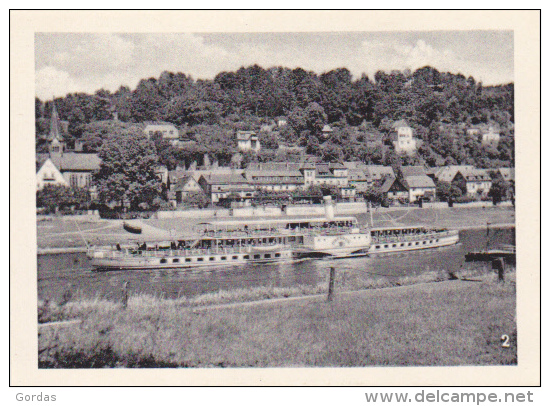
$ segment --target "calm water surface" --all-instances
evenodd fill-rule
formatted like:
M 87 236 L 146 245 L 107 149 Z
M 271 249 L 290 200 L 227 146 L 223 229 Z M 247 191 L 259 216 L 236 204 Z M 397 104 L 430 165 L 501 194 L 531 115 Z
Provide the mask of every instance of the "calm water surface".
M 287 287 L 299 285 L 315 285 L 326 280 L 329 267 L 334 265 L 339 272 L 352 273 L 366 273 L 373 277 L 386 277 L 416 275 L 431 271 L 457 271 L 464 263 L 464 254 L 470 251 L 484 249 L 487 241 L 487 230 L 462 230 L 460 234 L 460 244 L 450 247 L 375 256 L 344 259 L 331 261 L 323 260 L 311 260 L 295 263 L 225 267 L 191 270 L 112 271 L 104 272 L 93 271 L 89 262 L 84 253 L 73 253 L 38 256 L 38 298 L 58 301 L 67 289 L 89 298 L 98 297 L 114 300 L 119 299 L 123 282 L 128 281 L 133 293 L 144 293 L 169 298 L 183 296 L 190 297 L 209 292 L 264 286 Z M 515 244 L 515 229 L 490 229 L 490 244 Z M 467 267 L 487 267 L 485 263 L 468 263 Z

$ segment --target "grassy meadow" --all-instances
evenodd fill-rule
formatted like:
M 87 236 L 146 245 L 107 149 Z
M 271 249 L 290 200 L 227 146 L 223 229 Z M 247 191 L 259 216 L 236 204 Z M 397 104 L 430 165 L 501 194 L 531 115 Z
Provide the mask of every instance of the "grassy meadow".
M 40 368 L 163 367 L 267 367 L 318 366 L 331 367 L 430 365 L 508 365 L 517 363 L 514 273 L 508 273 L 506 283 L 498 283 L 494 274 L 458 276 L 463 279 L 447 280 L 441 275 L 422 276 L 416 280 L 411 277 L 400 280 L 372 282 L 346 279 L 346 287 L 339 280 L 333 302 L 327 302 L 321 287 L 310 287 L 311 291 L 266 289 L 255 292 L 222 292 L 191 299 L 184 298 L 169 300 L 140 295 L 130 297 L 127 308 L 118 303 L 101 300 L 74 301 L 64 304 L 40 303 L 39 316 L 40 325 L 38 358 Z M 511 346 L 503 349 L 500 339 L 504 333 L 511 337 Z M 55 323 L 60 320 L 79 320 L 67 325 Z

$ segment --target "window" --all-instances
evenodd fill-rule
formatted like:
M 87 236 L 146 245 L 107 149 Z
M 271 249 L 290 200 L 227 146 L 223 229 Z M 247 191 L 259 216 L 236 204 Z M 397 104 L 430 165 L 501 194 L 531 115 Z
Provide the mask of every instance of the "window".
M 249 255 L 245 255 L 244 254 L 243 259 L 247 259 L 248 260 L 249 259 Z
M 380 249 L 380 245 L 376 245 L 375 248 L 376 249 Z
M 74 173 L 70 175 L 70 179 L 69 182 L 71 187 L 77 187 L 78 185 L 78 178 L 77 174 L 74 174 Z
M 392 247 L 396 247 L 397 245 L 396 244 L 392 244 Z
M 388 248 L 388 245 L 386 244 L 385 243 L 384 248 Z
M 421 243 L 425 245 L 426 243 L 426 241 L 424 241 Z
M 209 257 L 210 262 L 211 261 L 214 261 L 215 259 L 215 257 Z
M 179 263 L 180 261 L 180 259 L 179 258 L 175 258 L 171 261 L 174 263 Z
M 225 260 L 228 258 L 226 256 L 222 256 L 221 259 L 221 260 Z
M 265 253 L 264 258 L 271 258 L 271 254 L 266 254 Z
M 162 258 L 160 261 L 161 264 L 163 264 L 167 263 L 167 259 L 166 258 Z
M 275 253 L 275 257 L 278 258 L 282 255 L 279 253 Z
M 237 260 L 239 258 L 237 257 L 239 256 L 236 255 L 232 256 L 233 261 L 234 260 Z
M 192 261 L 191 258 L 185 258 L 185 262 L 191 262 Z
M 254 257 L 254 259 L 260 259 L 261 257 L 261 255 L 257 254 L 255 254 Z
M 204 260 L 204 258 L 202 257 L 200 257 L 198 258 L 197 259 L 198 262 L 203 262 Z

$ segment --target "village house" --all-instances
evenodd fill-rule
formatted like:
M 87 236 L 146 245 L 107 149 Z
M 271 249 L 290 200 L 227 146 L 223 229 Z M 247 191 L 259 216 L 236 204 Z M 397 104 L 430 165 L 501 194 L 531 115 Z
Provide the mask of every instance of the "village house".
M 322 136 L 324 139 L 328 139 L 331 135 L 333 131 L 333 130 L 330 125 L 326 124 L 325 124 L 322 129 L 321 132 L 322 132 Z
M 501 178 L 503 181 L 508 182 L 514 182 L 515 180 L 515 168 L 510 168 L 502 167 L 504 168 L 499 168 L 496 174 L 496 176 Z
M 201 175 L 198 182 L 201 187 L 210 199 L 213 204 L 218 203 L 223 200 L 227 199 L 231 195 L 235 195 L 242 200 L 249 201 L 254 195 L 254 188 L 245 177 L 239 174 L 233 174 L 225 175 L 213 174 L 211 175 Z
M 402 182 L 404 186 L 408 189 L 409 195 L 409 202 L 413 203 L 418 201 L 420 198 L 425 201 L 434 201 L 436 194 L 436 188 L 434 183 L 432 179 L 426 175 L 414 175 L 403 178 Z
M 169 200 L 176 204 L 180 204 L 189 194 L 203 192 L 203 190 L 197 181 L 191 176 L 187 175 L 178 179 L 176 183 L 171 187 L 169 194 Z
M 413 137 L 413 130 L 404 119 L 394 122 L 393 127 L 396 133 L 397 138 L 394 142 L 395 150 L 398 153 L 406 153 L 410 154 L 417 150 L 417 146 L 418 140 Z
M 389 177 L 384 178 L 382 185 L 379 188 L 380 191 L 385 194 L 388 199 L 395 201 L 409 201 L 409 190 L 399 179 L 388 176 Z
M 482 144 L 485 145 L 498 145 L 498 144 L 500 140 L 500 133 L 496 130 L 494 126 L 490 126 L 488 131 L 482 134 Z
M 434 201 L 436 194 L 436 187 L 434 182 L 426 173 L 424 167 L 420 166 L 403 166 L 400 170 L 400 178 L 403 185 L 408 189 L 409 195 L 409 201 L 412 203 L 417 202 L 420 198 L 425 201 Z
M 157 133 L 161 134 L 163 139 L 170 140 L 168 141 L 178 142 L 179 138 L 179 133 L 177 128 L 173 124 L 169 123 L 147 123 L 143 131 L 149 139 Z
M 369 189 L 370 185 L 367 177 L 364 170 L 360 169 L 348 169 L 348 182 L 349 186 L 355 188 L 356 193 L 364 193 Z
M 477 136 L 481 133 L 480 132 L 479 128 L 470 128 L 466 130 L 466 135 L 471 136 L 469 137 Z
M 367 179 L 371 187 L 374 182 L 382 179 L 389 176 L 390 177 L 396 178 L 396 174 L 391 166 L 375 165 L 366 165 L 365 172 Z
M 435 178 L 440 181 L 451 183 L 454 179 L 457 173 L 461 171 L 468 171 L 474 169 L 474 165 L 448 165 L 450 166 L 445 166 L 438 169 L 435 173 Z
M 65 140 L 61 133 L 62 126 L 55 106 L 54 104 L 50 123 L 49 142 L 49 152 L 45 154 L 37 154 L 37 165 L 38 169 L 36 174 L 37 190 L 41 190 L 45 185 L 60 185 L 65 186 L 92 189 L 92 176 L 93 172 L 99 170 L 101 160 L 96 153 L 83 153 L 80 148 L 76 151 L 68 151 Z
M 459 171 L 455 176 L 452 182 L 455 184 L 468 195 L 474 197 L 484 197 L 488 195 L 492 185 L 492 181 L 491 177 L 487 171 L 482 169 L 468 169 Z
M 249 151 L 251 150 L 256 151 L 260 151 L 261 147 L 258 137 L 255 132 L 251 131 L 237 131 L 237 146 L 239 150 L 244 151 Z
M 258 190 L 275 191 L 293 191 L 299 189 L 303 189 L 304 185 L 304 177 L 299 163 L 287 163 L 251 163 L 244 172 L 246 178 L 253 187 Z

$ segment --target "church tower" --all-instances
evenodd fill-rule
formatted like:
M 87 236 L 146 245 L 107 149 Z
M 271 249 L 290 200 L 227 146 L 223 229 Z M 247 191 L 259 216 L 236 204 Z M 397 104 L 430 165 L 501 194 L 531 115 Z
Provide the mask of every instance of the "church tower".
M 61 125 L 55 104 L 55 102 L 53 102 L 52 116 L 51 116 L 49 137 L 50 143 L 49 149 L 50 155 L 63 155 L 65 148 L 65 141 L 61 133 Z

